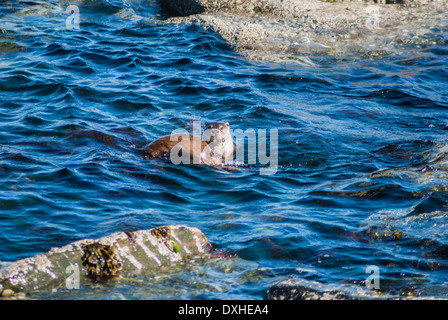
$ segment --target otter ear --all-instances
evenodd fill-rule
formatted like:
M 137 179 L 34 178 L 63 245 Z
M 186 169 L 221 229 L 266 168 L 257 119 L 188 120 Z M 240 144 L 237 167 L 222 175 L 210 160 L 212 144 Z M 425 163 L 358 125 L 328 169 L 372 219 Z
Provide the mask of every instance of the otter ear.
M 225 125 L 227 127 L 229 127 L 229 122 L 226 122 Z

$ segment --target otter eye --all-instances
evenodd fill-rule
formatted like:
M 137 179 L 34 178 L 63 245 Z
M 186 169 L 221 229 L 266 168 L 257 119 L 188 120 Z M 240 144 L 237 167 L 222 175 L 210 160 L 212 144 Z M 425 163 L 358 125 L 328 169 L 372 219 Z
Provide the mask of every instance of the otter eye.
M 229 122 L 226 122 L 225 125 L 227 127 L 229 127 Z

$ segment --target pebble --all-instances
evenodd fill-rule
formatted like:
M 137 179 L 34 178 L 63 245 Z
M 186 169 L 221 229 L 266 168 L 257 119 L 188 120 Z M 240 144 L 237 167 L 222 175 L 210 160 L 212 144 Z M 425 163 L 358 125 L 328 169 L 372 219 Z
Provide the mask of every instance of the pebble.
M 15 295 L 15 292 L 13 290 L 9 289 L 4 289 L 1 295 L 3 297 L 10 297 Z

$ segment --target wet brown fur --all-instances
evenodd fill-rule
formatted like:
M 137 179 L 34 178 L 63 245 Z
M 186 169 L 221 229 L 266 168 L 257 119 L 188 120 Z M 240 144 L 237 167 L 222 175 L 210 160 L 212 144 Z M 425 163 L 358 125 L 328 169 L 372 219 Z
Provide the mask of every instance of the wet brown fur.
M 175 135 L 165 136 L 155 141 L 146 147 L 144 149 L 144 157 L 148 159 L 161 158 L 170 159 L 171 150 L 176 146 L 182 149 L 179 153 L 178 157 L 182 156 L 181 152 L 190 150 L 189 159 L 190 157 L 190 163 L 193 163 L 194 157 L 198 162 L 200 159 L 200 164 L 215 165 L 223 165 L 223 158 L 219 152 L 215 152 L 206 141 L 205 141 L 199 136 L 194 136 L 190 134 L 173 134 Z M 229 124 L 215 123 L 206 124 L 206 128 L 210 128 L 224 130 L 229 130 Z M 200 142 L 200 150 L 196 150 L 193 147 Z M 233 149 L 233 141 L 230 139 Z M 195 147 L 199 149 L 198 146 Z M 195 138 L 196 142 L 194 143 Z

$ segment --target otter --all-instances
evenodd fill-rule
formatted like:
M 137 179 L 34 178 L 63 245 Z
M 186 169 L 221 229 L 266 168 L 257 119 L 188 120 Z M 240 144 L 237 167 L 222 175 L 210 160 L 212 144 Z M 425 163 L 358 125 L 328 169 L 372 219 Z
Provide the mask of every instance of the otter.
M 203 135 L 204 139 L 213 151 L 215 155 L 221 157 L 223 163 L 227 163 L 234 159 L 235 147 L 230 130 L 230 126 L 229 122 L 222 123 L 220 122 L 214 122 L 212 123 L 205 123 L 205 127 L 206 129 Z
M 143 150 L 143 154 L 146 159 L 162 158 L 169 159 L 174 163 L 186 162 L 196 164 L 203 164 L 213 166 L 222 165 L 232 160 L 235 148 L 230 131 L 230 124 L 227 122 L 223 123 L 219 122 L 205 123 L 206 130 L 202 136 L 196 134 L 182 133 L 176 133 L 158 139 L 147 146 Z

